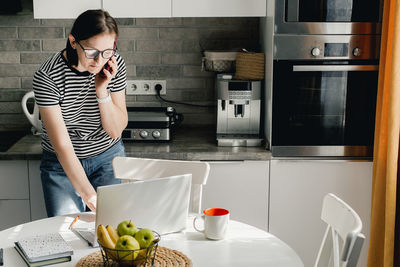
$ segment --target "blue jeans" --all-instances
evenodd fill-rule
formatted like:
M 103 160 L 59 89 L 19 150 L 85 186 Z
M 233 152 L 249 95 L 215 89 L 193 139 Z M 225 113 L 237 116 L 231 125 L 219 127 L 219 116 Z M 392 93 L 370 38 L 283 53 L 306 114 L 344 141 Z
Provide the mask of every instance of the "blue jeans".
M 49 217 L 74 213 L 84 212 L 86 208 L 85 204 L 82 199 L 76 191 L 64 171 L 55 154 L 45 151 L 43 151 L 41 163 L 40 167 L 42 184 L 47 214 Z M 120 141 L 106 151 L 99 155 L 89 158 L 80 160 L 81 163 L 90 182 L 96 191 L 98 186 L 114 184 L 119 184 L 122 180 L 114 178 L 114 173 L 112 167 L 112 161 L 115 156 L 125 156 L 125 150 L 122 141 Z

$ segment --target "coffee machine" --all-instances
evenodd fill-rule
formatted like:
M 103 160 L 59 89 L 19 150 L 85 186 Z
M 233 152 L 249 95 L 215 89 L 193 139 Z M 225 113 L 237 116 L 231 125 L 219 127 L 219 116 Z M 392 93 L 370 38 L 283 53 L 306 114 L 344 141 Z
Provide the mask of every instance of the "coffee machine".
M 217 140 L 218 146 L 259 146 L 262 144 L 262 140 L 260 136 L 260 119 L 261 97 L 261 81 L 235 80 L 232 79 L 232 75 L 222 74 L 218 74 L 216 87 L 217 89 Z

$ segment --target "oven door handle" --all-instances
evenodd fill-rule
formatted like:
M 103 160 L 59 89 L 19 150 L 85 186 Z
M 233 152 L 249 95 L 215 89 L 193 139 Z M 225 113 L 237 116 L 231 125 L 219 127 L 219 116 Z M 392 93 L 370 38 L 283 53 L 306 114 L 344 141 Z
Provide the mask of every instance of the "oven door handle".
M 318 72 L 327 71 L 376 71 L 379 69 L 379 65 L 293 65 L 293 71 L 296 72 L 309 72 L 314 71 Z

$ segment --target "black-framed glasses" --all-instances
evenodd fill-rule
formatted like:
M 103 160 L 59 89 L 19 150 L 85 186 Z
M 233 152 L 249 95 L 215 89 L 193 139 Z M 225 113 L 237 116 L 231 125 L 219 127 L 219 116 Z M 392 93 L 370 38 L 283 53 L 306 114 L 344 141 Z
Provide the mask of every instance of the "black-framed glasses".
M 85 57 L 89 59 L 93 59 L 97 58 L 100 53 L 104 59 L 108 59 L 112 57 L 115 54 L 116 50 L 117 49 L 108 49 L 101 51 L 94 49 L 85 49 L 77 40 L 77 42 L 84 52 L 85 53 Z

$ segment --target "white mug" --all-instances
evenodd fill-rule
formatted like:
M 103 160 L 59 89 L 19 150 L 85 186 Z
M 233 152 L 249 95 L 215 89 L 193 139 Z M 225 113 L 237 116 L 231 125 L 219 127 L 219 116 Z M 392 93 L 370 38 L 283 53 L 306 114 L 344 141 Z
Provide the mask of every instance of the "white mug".
M 221 208 L 210 208 L 203 211 L 204 214 L 198 216 L 194 218 L 193 223 L 194 230 L 204 233 L 206 238 L 215 240 L 219 240 L 224 238 L 226 234 L 227 229 L 229 220 L 229 211 L 225 209 Z M 199 217 L 204 220 L 204 229 L 200 229 L 196 227 L 196 221 Z
M 35 101 L 33 112 L 34 113 L 30 113 L 27 107 L 27 105 L 28 99 L 33 98 L 34 100 L 34 92 L 32 91 L 28 91 L 23 97 L 21 102 L 22 108 L 23 111 L 29 121 L 32 125 L 32 133 L 35 134 L 41 134 L 42 132 L 42 123 L 40 119 L 40 115 L 38 106 Z

